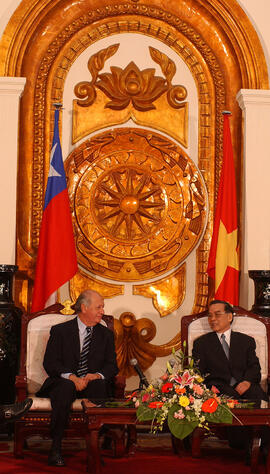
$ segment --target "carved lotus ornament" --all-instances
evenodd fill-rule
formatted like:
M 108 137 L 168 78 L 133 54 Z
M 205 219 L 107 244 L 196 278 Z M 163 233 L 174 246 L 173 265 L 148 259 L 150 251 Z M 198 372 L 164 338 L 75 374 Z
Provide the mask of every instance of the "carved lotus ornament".
M 153 47 L 149 47 L 150 54 L 153 61 L 159 65 L 165 77 L 156 76 L 154 68 L 145 69 L 141 71 L 134 62 L 130 62 L 124 69 L 116 66 L 111 67 L 111 73 L 99 73 L 103 68 L 106 60 L 115 54 L 119 48 L 119 44 L 114 44 L 98 52 L 90 57 L 88 63 L 88 68 L 92 78 L 91 82 L 85 81 L 79 82 L 74 89 L 75 95 L 79 98 L 76 103 L 81 107 L 89 107 L 94 103 L 97 97 L 96 88 L 100 89 L 111 101 L 107 102 L 105 107 L 114 110 L 123 110 L 131 103 L 136 110 L 145 112 L 157 108 L 153 103 L 155 101 L 166 92 L 169 105 L 176 109 L 185 107 L 185 103 L 183 102 L 187 95 L 186 87 L 179 85 L 172 85 L 172 79 L 175 75 L 176 69 L 175 63 L 166 55 Z
M 120 110 L 128 106 L 130 102 L 131 102 L 135 109 L 142 111 L 156 109 L 152 102 L 161 96 L 167 89 L 166 82 L 164 78 L 155 75 L 155 69 L 145 69 L 140 71 L 134 62 L 130 62 L 124 70 L 119 67 L 111 67 L 111 73 L 104 73 L 99 75 L 99 79 L 96 86 L 106 94 L 111 100 L 111 101 L 106 104 L 106 107 L 117 110 Z

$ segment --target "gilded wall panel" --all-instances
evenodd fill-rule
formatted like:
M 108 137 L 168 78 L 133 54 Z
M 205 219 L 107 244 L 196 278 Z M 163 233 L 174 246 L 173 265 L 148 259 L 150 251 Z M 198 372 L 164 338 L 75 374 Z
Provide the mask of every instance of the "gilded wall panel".
M 154 278 L 177 266 L 188 256 L 200 239 L 205 226 L 206 210 L 206 196 L 204 184 L 198 169 L 185 152 L 173 142 L 156 133 L 137 128 L 121 128 L 108 131 L 85 142 L 73 151 L 66 161 L 66 169 L 70 192 L 72 196 L 72 209 L 79 263 L 96 274 L 110 279 L 124 281 L 144 280 Z
M 173 85 L 172 80 L 176 72 L 175 62 L 159 50 L 150 46 L 149 49 L 152 60 L 159 65 L 165 77 L 157 76 L 155 68 L 148 68 L 141 71 L 133 61 L 124 68 L 112 65 L 110 73 L 101 73 L 106 61 L 117 52 L 120 44 L 114 44 L 95 53 L 88 59 L 88 68 L 92 79 L 91 82 L 83 81 L 77 83 L 74 90 L 78 99 L 73 102 L 73 142 L 76 142 L 88 134 L 104 127 L 104 122 L 108 126 L 127 122 L 131 118 L 136 123 L 148 126 L 165 132 L 172 136 L 181 144 L 187 147 L 188 143 L 188 104 L 185 100 L 187 96 L 187 89 L 182 85 Z
M 209 71 L 200 60 L 200 56 L 196 51 L 195 47 L 189 40 L 187 46 L 181 36 L 181 41 L 173 38 L 171 25 L 169 28 L 170 34 L 165 35 L 164 24 L 161 28 L 154 29 L 157 38 L 168 38 L 168 44 L 173 43 L 174 48 L 187 63 L 195 78 L 198 83 L 199 95 L 199 100 L 201 105 L 200 116 L 201 123 L 199 145 L 199 167 L 209 189 L 214 187 L 214 179 L 212 179 L 213 169 L 213 161 L 211 161 L 214 151 L 214 129 L 209 127 L 209 123 L 214 125 L 215 115 L 209 112 L 214 112 L 211 99 L 213 96 L 215 88 L 221 92 L 217 96 L 219 108 L 221 110 L 223 97 L 222 90 L 223 84 L 218 80 L 213 83 Z M 63 49 L 63 57 L 59 59 L 59 63 L 54 63 L 49 76 L 53 75 L 62 78 L 63 82 L 67 72 L 71 65 L 71 59 L 74 60 L 74 50 L 73 45 L 68 43 L 69 49 Z M 47 57 L 42 68 L 43 73 L 39 77 L 39 92 L 37 98 L 37 103 L 39 107 L 40 90 L 45 86 L 46 71 L 52 58 Z M 209 64 L 213 71 L 213 75 L 218 78 L 221 77 L 217 64 L 213 64 L 214 55 L 206 48 L 206 54 L 211 60 Z M 39 229 L 41 213 L 37 210 L 42 208 L 37 205 L 33 217 L 33 229 Z M 41 158 L 42 149 L 39 147 L 35 150 L 36 170 L 42 170 L 42 166 L 37 164 Z M 199 261 L 201 267 L 198 273 L 198 289 L 202 283 L 200 275 L 204 274 L 205 270 L 205 259 Z M 129 22 L 123 20 L 117 24 L 124 31 L 129 31 Z M 59 97 L 59 82 L 57 88 L 52 89 L 52 100 Z M 142 18 L 136 25 L 143 31 L 147 26 Z M 37 191 L 42 188 L 37 187 L 33 198 L 40 202 L 41 196 Z M 37 114 L 41 116 L 46 110 L 38 108 Z M 200 166 L 200 159 L 203 159 L 207 166 Z M 95 40 L 102 30 L 96 29 Z M 43 129 L 37 129 L 37 134 L 43 134 Z M 221 139 L 217 130 L 217 143 Z M 194 35 L 194 40 L 198 41 L 198 37 Z M 209 136 L 209 140 L 205 141 L 206 136 Z M 38 235 L 34 230 L 32 235 Z M 201 144 L 202 142 L 202 153 L 200 153 Z M 129 274 L 129 267 L 125 272 Z M 91 44 L 91 39 L 89 34 L 89 41 Z M 62 36 L 60 42 L 64 42 Z M 36 175 L 37 180 L 41 178 Z M 36 240 L 33 240 L 33 245 L 35 244 Z M 178 33 L 174 32 L 177 38 Z M 208 115 L 211 121 L 207 120 Z M 207 301 L 204 296 L 203 301 Z M 57 48 L 52 51 L 55 53 Z M 200 295 L 204 292 L 200 291 Z M 56 47 L 56 40 L 54 44 Z
M 180 307 L 184 299 L 186 290 L 186 264 L 182 264 L 180 268 L 169 276 L 158 280 L 157 282 L 153 282 L 141 285 L 133 285 L 133 294 L 140 295 L 153 299 L 153 304 L 159 313 L 161 317 L 167 316 Z

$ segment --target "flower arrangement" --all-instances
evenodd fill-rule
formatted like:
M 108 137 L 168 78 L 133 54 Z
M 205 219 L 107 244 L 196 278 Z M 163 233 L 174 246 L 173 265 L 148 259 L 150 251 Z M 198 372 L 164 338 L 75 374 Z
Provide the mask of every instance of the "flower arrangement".
M 195 366 L 192 358 L 185 356 L 185 352 L 181 350 L 176 353 L 173 351 L 174 365 L 167 361 L 167 369 L 166 373 L 139 393 L 133 393 L 133 401 L 137 410 L 137 417 L 139 421 L 152 421 L 151 431 L 155 433 L 159 430 L 161 431 L 166 420 L 167 421 L 169 429 L 175 437 L 182 439 L 189 435 L 196 427 L 202 427 L 209 431 L 208 423 L 232 423 L 232 414 L 231 409 L 239 402 L 220 395 L 218 391 L 214 386 L 209 390 L 204 383 L 204 380 L 199 371 Z

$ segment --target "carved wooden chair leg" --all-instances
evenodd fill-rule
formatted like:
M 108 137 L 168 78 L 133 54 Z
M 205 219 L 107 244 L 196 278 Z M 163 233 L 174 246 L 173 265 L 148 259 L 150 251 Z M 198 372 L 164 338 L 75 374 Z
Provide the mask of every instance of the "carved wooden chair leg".
M 251 460 L 250 458 L 251 470 L 255 474 L 258 470 L 258 465 L 260 449 L 261 441 L 261 430 L 258 426 L 258 428 L 254 427 L 252 435 L 251 446 Z
M 14 457 L 18 458 L 22 458 L 24 457 L 23 452 L 24 439 L 19 428 L 18 423 L 17 421 L 15 424 L 14 449 Z
M 136 452 L 137 444 L 137 433 L 136 426 L 134 425 L 128 425 L 127 430 L 127 435 L 126 452 L 130 454 L 132 454 Z

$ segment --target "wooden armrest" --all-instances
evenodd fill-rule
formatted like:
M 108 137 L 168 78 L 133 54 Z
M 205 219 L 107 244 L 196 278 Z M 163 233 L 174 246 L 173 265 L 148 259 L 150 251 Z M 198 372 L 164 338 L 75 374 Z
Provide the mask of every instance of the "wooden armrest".
M 27 379 L 25 375 L 17 375 L 15 381 L 16 393 L 16 397 L 18 401 L 21 401 L 28 397 L 27 388 Z

